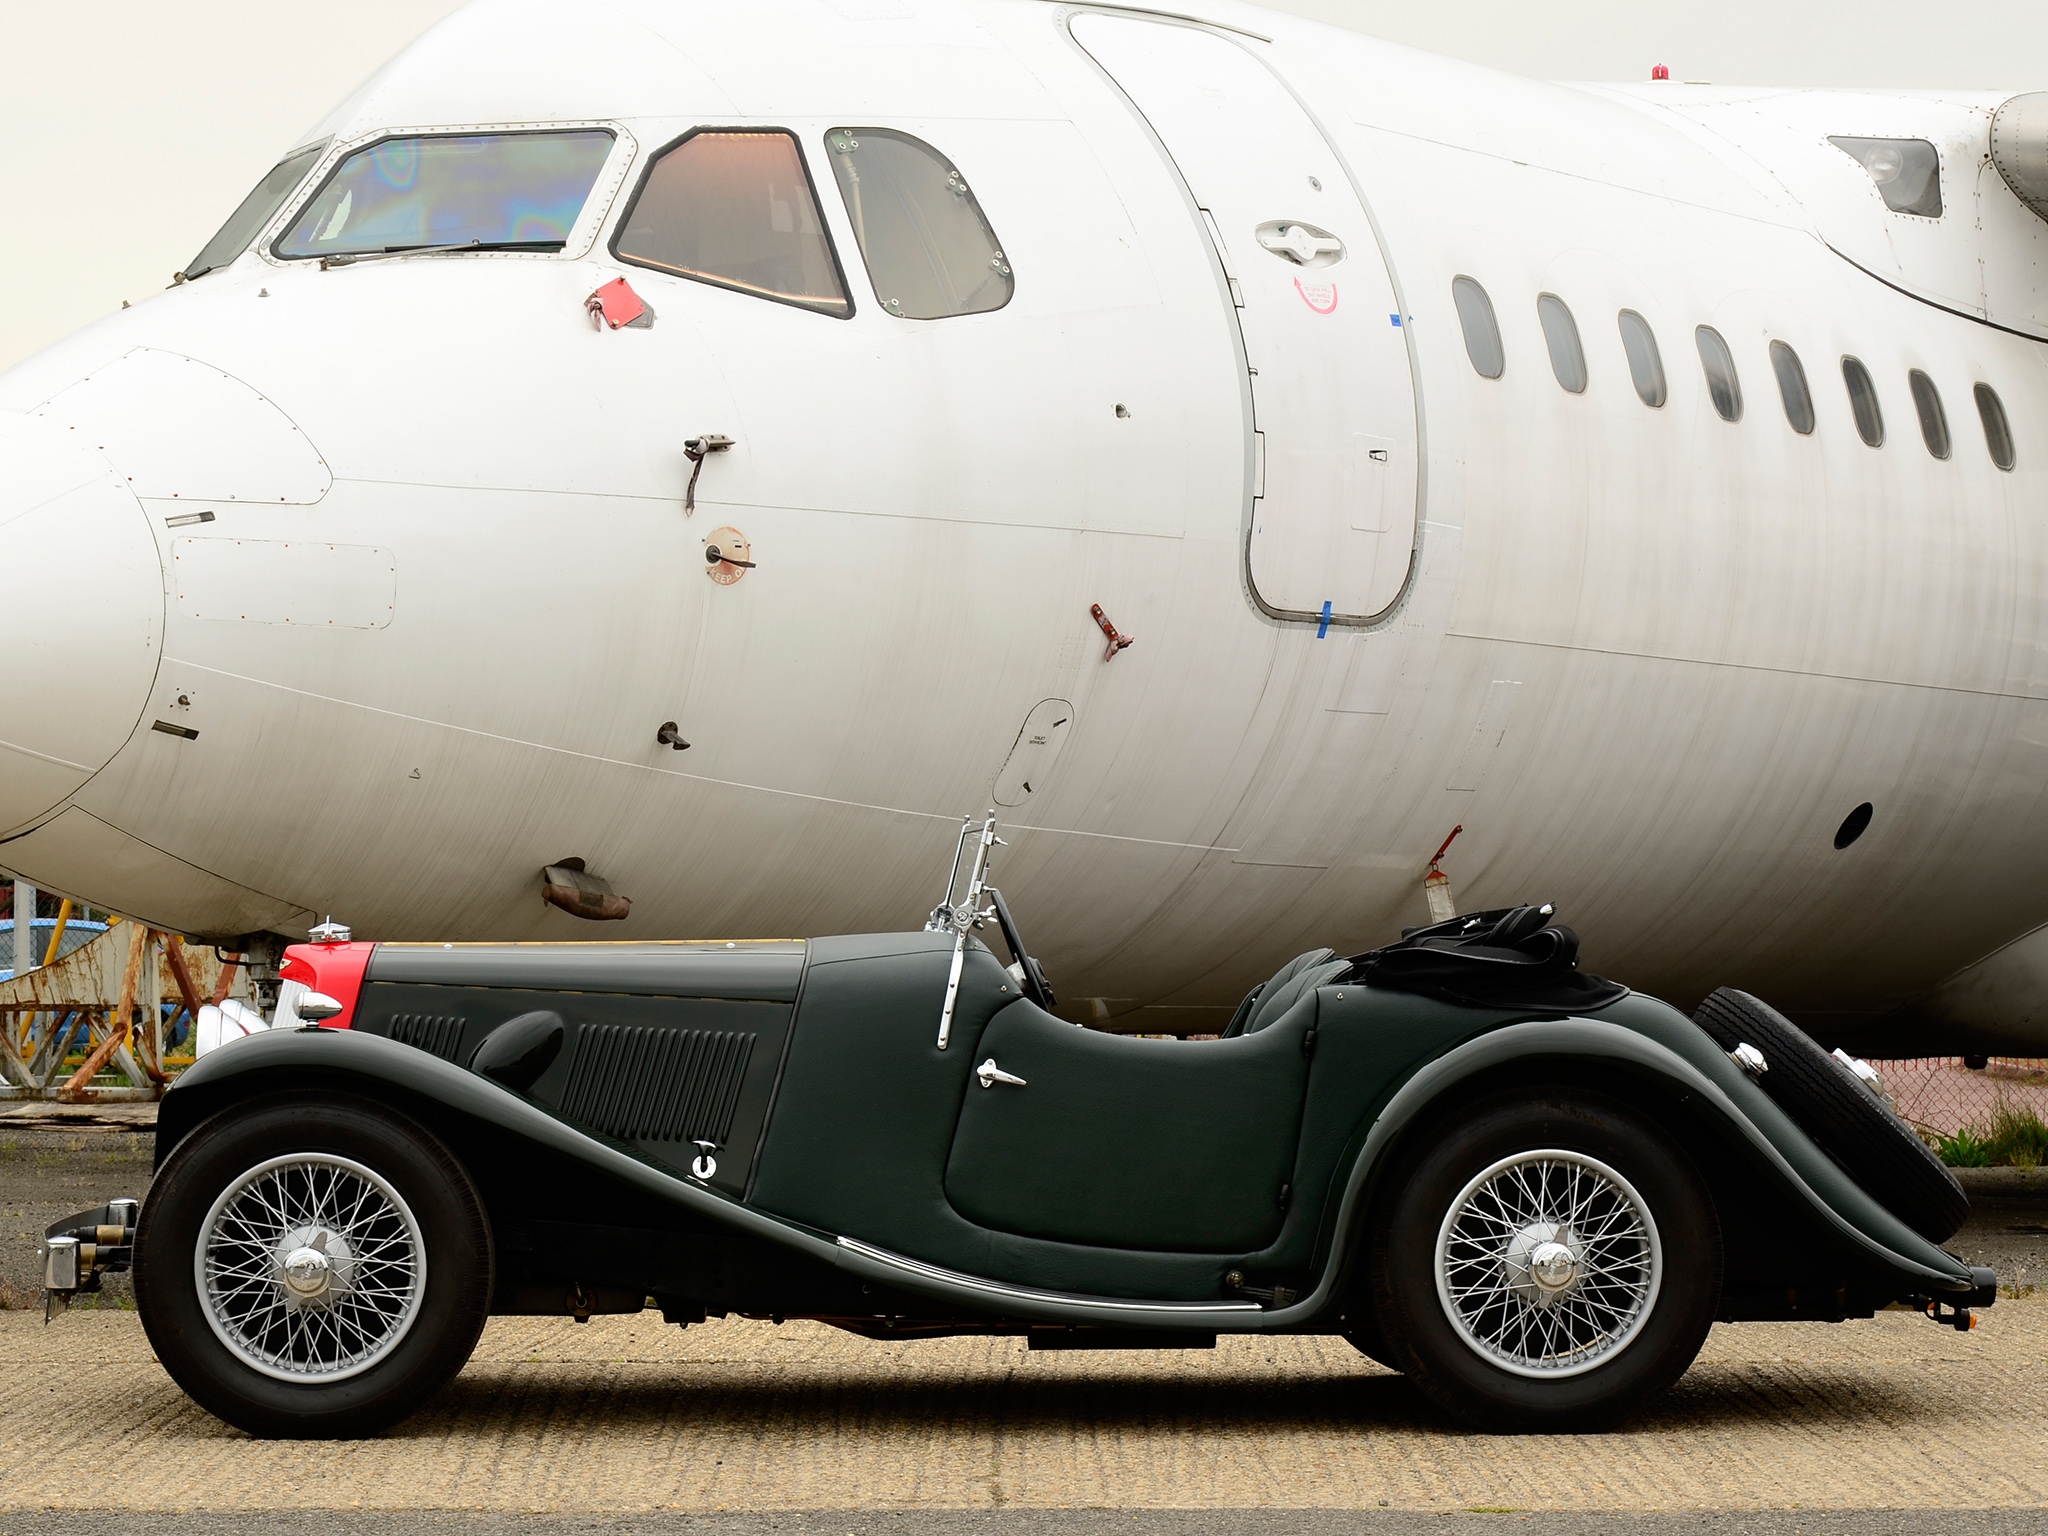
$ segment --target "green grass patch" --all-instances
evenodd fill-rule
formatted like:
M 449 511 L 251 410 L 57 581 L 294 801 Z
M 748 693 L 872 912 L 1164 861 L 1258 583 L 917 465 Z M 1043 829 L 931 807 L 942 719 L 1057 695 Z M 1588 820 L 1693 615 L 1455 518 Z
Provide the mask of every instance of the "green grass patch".
M 1928 1139 L 1943 1163 L 1951 1167 L 1975 1168 L 1993 1166 L 1993 1159 L 1985 1143 L 1966 1125 L 1951 1136 L 1932 1135 Z
M 2001 1100 L 1986 1121 L 1961 1127 L 1952 1136 L 1933 1135 L 1929 1142 L 1945 1164 L 1954 1167 L 2008 1166 L 2031 1169 L 2048 1163 L 2048 1126 L 2033 1109 L 2016 1106 Z

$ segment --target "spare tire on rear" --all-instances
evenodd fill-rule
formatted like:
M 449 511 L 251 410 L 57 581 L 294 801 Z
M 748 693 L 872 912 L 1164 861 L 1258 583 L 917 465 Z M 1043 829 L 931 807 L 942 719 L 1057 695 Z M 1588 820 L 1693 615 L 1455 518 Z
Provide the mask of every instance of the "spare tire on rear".
M 1969 1211 L 1969 1200 L 1953 1173 L 1862 1079 L 1780 1013 L 1747 993 L 1724 987 L 1707 998 L 1694 1013 L 1694 1020 L 1725 1051 L 1745 1042 L 1763 1053 L 1767 1066 L 1759 1081 L 1764 1091 L 1822 1146 L 1857 1184 L 1920 1235 L 1939 1244 L 1960 1228 Z

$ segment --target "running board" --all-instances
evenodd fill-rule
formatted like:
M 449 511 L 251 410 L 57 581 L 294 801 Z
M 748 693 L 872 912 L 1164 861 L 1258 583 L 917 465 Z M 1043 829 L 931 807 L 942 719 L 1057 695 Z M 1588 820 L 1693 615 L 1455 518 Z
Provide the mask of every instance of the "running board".
M 1112 1316 L 1127 1326 L 1180 1330 L 1196 1329 L 1202 1323 L 1264 1315 L 1265 1309 L 1253 1301 L 1225 1300 L 1190 1302 L 1159 1301 L 1065 1293 L 1015 1286 L 935 1266 L 844 1236 L 837 1236 L 836 1243 L 843 1252 L 882 1267 L 891 1279 L 921 1281 L 926 1289 L 941 1287 L 953 1296 L 963 1292 L 1022 1315 L 1085 1322 Z

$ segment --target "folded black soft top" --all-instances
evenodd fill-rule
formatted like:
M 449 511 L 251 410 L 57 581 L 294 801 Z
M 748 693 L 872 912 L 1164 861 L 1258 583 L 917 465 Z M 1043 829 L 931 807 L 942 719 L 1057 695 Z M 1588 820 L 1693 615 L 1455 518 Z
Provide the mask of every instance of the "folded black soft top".
M 1416 993 L 1467 1006 L 1516 1009 L 1529 1008 L 1571 1013 L 1598 1011 L 1629 994 L 1626 986 L 1578 969 L 1579 936 L 1569 927 L 1550 925 L 1556 909 L 1547 903 L 1479 912 L 1426 927 L 1404 930 L 1400 941 L 1350 958 L 1351 969 L 1340 979 L 1382 988 Z

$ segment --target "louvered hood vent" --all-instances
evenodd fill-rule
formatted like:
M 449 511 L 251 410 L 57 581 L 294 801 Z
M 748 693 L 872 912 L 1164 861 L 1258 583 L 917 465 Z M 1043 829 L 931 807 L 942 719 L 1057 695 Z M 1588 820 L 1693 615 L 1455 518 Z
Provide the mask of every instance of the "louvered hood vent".
M 564 1117 L 603 1135 L 626 1141 L 686 1143 L 702 1140 L 723 1145 L 727 1140 L 755 1041 L 755 1033 L 596 1024 L 585 1024 L 578 1029 L 575 1053 L 561 1111 Z
M 446 1060 L 454 1061 L 458 1053 L 466 1020 L 463 1016 L 415 1014 L 398 1014 L 390 1019 L 386 1030 L 390 1039 L 422 1050 Z

